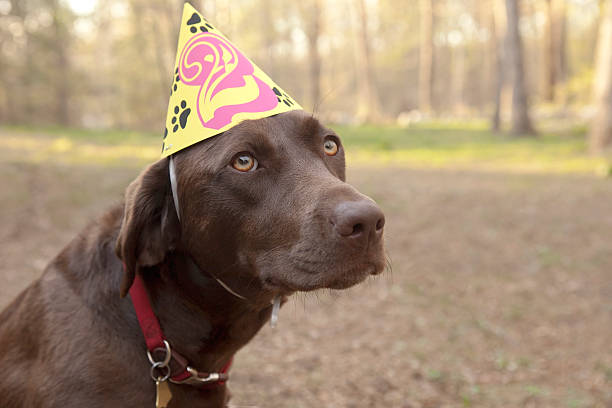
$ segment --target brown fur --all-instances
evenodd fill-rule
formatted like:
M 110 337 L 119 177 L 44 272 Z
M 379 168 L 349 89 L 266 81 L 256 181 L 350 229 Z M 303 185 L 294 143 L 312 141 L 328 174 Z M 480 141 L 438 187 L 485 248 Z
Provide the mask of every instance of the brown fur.
M 181 216 L 180 223 L 174 210 L 168 174 L 168 159 L 163 159 L 150 166 L 128 187 L 124 204 L 115 207 L 84 229 L 49 265 L 40 279 L 31 284 L 0 315 L 0 407 L 154 407 L 155 388 L 150 376 L 144 341 L 129 296 L 125 296 L 136 273 L 142 274 L 155 311 L 171 345 L 201 371 L 217 371 L 269 321 L 273 296 L 289 296 L 293 291 L 348 287 L 384 270 L 382 234 L 383 216 L 376 205 L 345 182 L 344 157 L 342 146 L 336 156 L 325 156 L 322 143 L 327 136 L 339 141 L 334 133 L 303 112 L 293 112 L 254 121 L 246 121 L 221 135 L 183 150 L 175 156 Z M 224 407 L 227 398 L 225 385 L 204 391 L 188 385 L 171 385 L 173 396 L 170 407 Z M 252 152 L 259 162 L 258 170 L 242 174 L 228 165 L 238 152 Z M 213 279 L 219 277 L 233 289 L 247 298 L 246 302 L 231 295 Z

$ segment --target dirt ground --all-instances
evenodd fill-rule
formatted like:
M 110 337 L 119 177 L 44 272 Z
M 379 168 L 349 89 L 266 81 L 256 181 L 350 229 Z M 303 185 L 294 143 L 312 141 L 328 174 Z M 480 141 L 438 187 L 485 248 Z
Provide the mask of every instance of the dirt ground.
M 235 407 L 413 407 L 612 407 L 612 180 L 585 176 L 484 173 L 362 167 L 349 170 L 349 180 L 380 203 L 387 215 L 386 242 L 394 270 L 349 291 L 297 295 L 282 309 L 277 329 L 266 328 L 236 357 L 230 384 Z M 0 192 L 0 307 L 4 306 L 42 272 L 45 265 L 89 219 L 120 198 L 123 190 L 137 173 L 137 166 L 111 167 L 31 163 L 0 161 L 3 186 Z

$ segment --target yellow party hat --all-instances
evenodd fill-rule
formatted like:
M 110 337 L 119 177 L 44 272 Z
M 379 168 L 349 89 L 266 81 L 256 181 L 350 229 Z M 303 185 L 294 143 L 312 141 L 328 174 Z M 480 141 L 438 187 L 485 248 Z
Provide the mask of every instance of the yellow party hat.
M 175 62 L 174 79 L 172 84 L 162 150 L 162 157 L 166 157 L 198 142 L 226 131 L 246 119 L 258 119 L 293 110 L 303 109 L 239 50 L 219 31 L 203 18 L 193 6 L 185 2 L 179 33 L 178 48 Z

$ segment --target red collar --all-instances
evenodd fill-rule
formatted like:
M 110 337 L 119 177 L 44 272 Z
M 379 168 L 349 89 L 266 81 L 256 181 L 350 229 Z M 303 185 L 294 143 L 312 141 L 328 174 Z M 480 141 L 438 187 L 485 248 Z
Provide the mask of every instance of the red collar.
M 129 292 L 140 326 L 146 342 L 148 359 L 152 364 L 150 374 L 154 381 L 163 381 L 168 380 L 177 384 L 186 384 L 204 387 L 223 385 L 228 379 L 228 372 L 232 363 L 231 358 L 219 373 L 209 373 L 201 372 L 191 367 L 186 359 L 170 347 L 170 343 L 166 340 L 157 318 L 153 311 L 142 277 L 137 273 Z

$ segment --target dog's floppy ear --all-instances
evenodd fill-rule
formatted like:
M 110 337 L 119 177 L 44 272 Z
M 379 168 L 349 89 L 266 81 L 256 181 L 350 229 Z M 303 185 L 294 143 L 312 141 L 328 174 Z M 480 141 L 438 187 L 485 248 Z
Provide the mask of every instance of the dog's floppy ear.
M 121 296 L 124 297 L 128 292 L 133 282 L 135 275 L 142 267 L 153 266 L 162 262 L 168 252 L 174 249 L 178 242 L 180 234 L 180 224 L 173 203 L 168 170 L 168 159 L 166 158 L 151 165 L 146 169 L 128 186 L 125 196 L 125 205 L 123 218 L 115 249 L 117 255 L 124 263 L 124 276 L 121 285 Z

